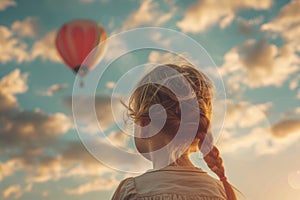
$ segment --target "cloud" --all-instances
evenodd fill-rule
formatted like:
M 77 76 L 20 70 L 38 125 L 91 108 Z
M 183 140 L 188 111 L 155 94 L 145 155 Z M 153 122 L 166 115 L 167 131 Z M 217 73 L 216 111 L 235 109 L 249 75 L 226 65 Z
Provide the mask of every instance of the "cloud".
M 290 90 L 295 90 L 298 86 L 298 84 L 300 80 L 300 74 L 299 74 L 296 76 L 290 81 L 289 86 Z
M 53 84 L 55 85 L 51 85 L 46 91 L 39 92 L 39 94 L 41 94 L 43 96 L 53 96 L 54 93 L 61 91 L 67 88 L 68 87 L 67 84 Z
M 120 38 L 116 37 L 112 37 L 108 42 L 108 47 L 106 52 L 103 57 L 103 59 L 109 61 L 113 59 L 118 59 L 120 55 L 127 53 L 127 49 L 128 49 L 127 45 L 128 45 L 126 41 Z
M 19 111 L 15 110 L 13 114 L 6 113 L 6 117 L 2 116 L 0 121 L 5 124 L 3 128 L 1 128 L 1 137 L 0 135 L 2 145 L 8 145 L 12 143 L 27 146 L 29 141 L 32 144 L 39 142 L 34 146 L 38 147 L 38 145 L 46 144 L 56 137 L 65 133 L 73 126 L 69 118 L 63 113 L 47 114 L 39 110 L 33 111 Z
M 23 111 L 13 110 L 15 114 L 7 113 L 6 114 L 0 113 L 0 123 L 5 125 L 0 130 L 1 134 L 0 135 L 1 153 L 11 158 L 6 162 L 1 164 L 1 168 L 4 168 L 2 178 L 13 175 L 15 171 L 24 170 L 26 171 L 36 167 L 34 165 L 41 163 L 43 158 L 41 155 L 46 154 L 51 149 L 55 151 L 55 144 L 60 136 L 68 131 L 71 127 L 71 122 L 64 114 L 56 113 L 51 115 L 39 112 Z M 43 169 L 40 165 L 39 169 L 35 169 L 36 172 Z M 38 180 L 38 176 L 32 180 Z M 54 170 L 58 168 L 53 168 L 50 170 Z M 49 178 L 54 178 L 54 176 Z
M 16 99 L 15 95 L 18 94 L 25 93 L 28 89 L 28 87 L 26 83 L 27 81 L 28 75 L 27 73 L 21 74 L 19 69 L 16 69 L 6 76 L 3 77 L 0 81 L 0 98 L 1 102 L 0 107 L 0 112 L 3 112 L 7 110 L 11 110 L 17 107 L 18 105 L 17 99 Z
M 93 157 L 85 147 L 80 141 L 74 141 L 67 144 L 66 147 L 62 150 L 60 155 L 68 162 L 71 161 L 71 162 L 75 161 L 79 161 L 83 163 L 83 164 L 95 166 L 101 164 L 97 159 Z
M 273 136 L 281 138 L 282 137 L 286 137 L 291 134 L 299 134 L 300 132 L 300 119 L 288 119 L 279 122 L 273 125 L 271 131 Z
M 286 112 L 281 114 L 281 117 L 284 119 L 288 119 L 293 118 L 300 117 L 300 107 L 296 107 L 291 110 L 289 110 Z
M 51 180 L 55 180 L 57 181 L 63 178 L 68 178 L 77 179 L 88 178 L 93 181 L 106 177 L 115 173 L 115 168 L 119 169 L 129 167 L 129 169 L 146 169 L 150 166 L 144 166 L 145 163 L 143 158 L 130 156 L 124 154 L 120 155 L 118 150 L 116 151 L 112 148 L 110 143 L 103 138 L 99 137 L 94 137 L 93 139 L 85 142 L 86 143 L 92 143 L 95 149 L 97 147 L 97 152 L 100 156 L 91 153 L 87 147 L 83 145 L 81 141 L 68 142 L 64 142 L 63 145 L 56 146 L 53 150 L 57 155 L 55 156 L 50 156 L 40 155 L 28 161 L 28 158 L 23 160 L 25 168 L 30 172 L 27 176 L 27 182 L 45 182 Z M 36 164 L 39 168 L 35 168 Z M 102 187 L 105 188 L 104 184 Z
M 84 105 L 92 103 L 91 101 L 92 97 L 85 96 L 87 97 L 73 97 L 73 101 L 74 103 L 72 111 L 75 112 L 76 120 L 83 123 L 81 128 L 84 128 L 85 131 L 95 135 L 99 130 L 98 125 L 99 123 L 103 131 L 109 127 L 109 126 L 113 125 L 116 120 L 121 120 L 123 115 L 126 110 L 124 106 L 120 102 L 120 98 L 112 99 L 108 96 L 98 96 L 94 97 L 95 103 L 95 111 L 97 118 L 95 121 L 93 114 L 95 112 L 88 110 Z M 70 97 L 64 100 L 70 110 L 72 107 L 72 97 Z M 121 116 L 121 119 L 114 119 L 114 115 L 116 117 Z
M 1 175 L 1 179 L 8 176 L 13 175 L 14 172 L 20 170 L 31 160 L 36 158 L 48 148 L 62 135 L 72 128 L 73 125 L 70 120 L 69 117 L 62 113 L 47 114 L 38 109 L 31 111 L 26 111 L 19 107 L 17 98 L 14 96 L 17 94 L 21 94 L 26 92 L 28 88 L 27 83 L 27 74 L 21 74 L 19 69 L 16 69 L 9 74 L 3 77 L 0 81 L 0 97 L 1 101 L 0 114 L 0 139 L 0 155 L 7 155 L 10 159 L 6 162 L 0 164 L 3 171 Z
M 221 28 L 224 28 L 230 24 L 233 20 L 237 13 L 242 10 L 254 9 L 255 10 L 265 10 L 270 8 L 273 2 L 272 0 L 260 1 L 260 2 L 249 0 L 242 1 L 230 0 L 231 1 L 225 0 L 199 0 L 188 8 L 185 13 L 183 19 L 176 24 L 182 31 L 186 32 L 197 33 L 206 31 L 214 25 L 218 23 Z
M 15 199 L 19 199 L 23 194 L 22 189 L 20 185 L 11 185 L 2 192 L 2 195 L 4 199 L 8 198 L 12 196 L 14 196 Z
M 225 121 L 221 138 L 218 142 L 218 144 L 224 153 L 241 153 L 250 152 L 257 155 L 270 154 L 274 154 L 285 149 L 291 145 L 297 142 L 300 138 L 300 121 L 295 114 L 292 118 L 285 118 L 276 123 L 271 123 L 268 119 L 268 114 L 271 104 L 270 102 L 256 105 L 252 105 L 245 102 L 235 104 L 231 101 L 228 102 L 228 110 Z M 294 111 L 296 115 L 296 112 L 300 113 L 299 111 Z M 292 116 L 290 112 L 289 116 Z
M 111 81 L 107 81 L 109 82 L 106 82 L 106 87 L 110 89 L 113 89 L 115 86 L 115 82 Z
M 49 195 L 49 191 L 43 191 L 42 194 L 43 197 L 47 197 Z
M 230 154 L 235 153 L 244 153 L 246 152 L 253 153 L 256 155 L 275 154 L 279 152 L 284 150 L 293 144 L 299 142 L 300 135 L 295 132 L 296 131 L 299 133 L 300 130 L 299 127 L 295 128 L 288 127 L 281 127 L 280 126 L 280 130 L 289 132 L 284 137 L 280 137 L 274 136 L 273 130 L 276 124 L 270 127 L 259 127 L 255 128 L 243 135 L 225 138 L 219 141 L 218 146 L 220 146 L 222 152 Z M 284 121 L 277 124 L 285 123 Z
M 122 30 L 125 30 L 137 27 L 144 25 L 151 25 L 158 26 L 166 22 L 172 17 L 176 10 L 176 8 L 172 6 L 170 11 L 166 13 L 158 9 L 160 7 L 159 3 L 152 0 L 144 0 L 146 1 L 141 1 L 140 7 L 135 11 L 131 14 L 128 17 L 125 21 L 122 27 Z
M 268 102 L 266 103 L 253 105 L 248 102 L 240 102 L 236 103 L 231 100 L 227 100 L 227 109 L 224 127 L 225 129 L 240 128 L 247 128 L 251 127 L 256 126 L 262 122 L 268 122 L 267 115 L 268 112 L 272 105 L 272 102 Z
M 170 46 L 172 42 L 172 39 L 174 42 L 174 38 L 170 37 L 170 35 L 166 36 L 167 35 L 164 35 L 160 32 L 152 31 L 154 32 L 151 32 L 150 36 L 149 36 L 152 41 L 160 44 L 161 45 L 162 45 L 167 48 L 170 47 Z
M 2 146 L 9 146 L 10 143 L 28 146 L 29 140 L 33 145 L 35 141 L 47 143 L 50 139 L 62 134 L 68 131 L 72 126 L 72 124 L 67 116 L 61 113 L 47 114 L 38 109 L 31 111 L 25 111 L 19 108 L 17 99 L 14 95 L 24 93 L 28 90 L 27 81 L 28 74 L 21 74 L 19 69 L 16 69 L 9 74 L 3 77 L 0 81 L 0 99 L 2 100 L 0 108 L 0 122 L 4 125 L 0 127 L 0 142 Z
M 70 195 L 81 195 L 90 192 L 97 191 L 110 190 L 114 188 L 119 182 L 115 178 L 109 177 L 111 178 L 100 178 L 95 180 L 91 182 L 86 183 L 81 185 L 76 188 L 72 189 L 65 189 L 65 192 Z
M 7 7 L 12 6 L 16 6 L 16 2 L 13 0 L 2 0 L 0 3 L 0 11 L 4 11 Z
M 27 182 L 45 182 L 51 180 L 59 180 L 63 178 L 84 178 L 82 177 L 98 178 L 106 173 L 112 172 L 112 170 L 105 166 L 90 154 L 83 144 L 79 141 L 68 142 L 56 141 L 56 144 L 52 144 L 55 146 L 49 146 L 49 148 L 52 148 L 56 155 L 49 156 L 40 154 L 33 159 L 29 160 L 24 160 L 25 169 L 30 170 L 34 164 L 34 163 L 38 163 L 38 168 L 32 168 L 34 169 L 27 177 Z
M 68 178 L 77 179 L 88 178 L 91 180 L 97 180 L 106 174 L 111 174 L 115 171 L 98 160 L 88 151 L 81 141 L 67 141 L 57 140 L 44 148 L 51 151 L 50 155 L 44 150 L 34 155 L 23 154 L 11 159 L 6 162 L 0 164 L 1 169 L 3 169 L 2 179 L 12 175 L 16 172 L 22 170 L 26 175 L 25 181 L 28 183 L 40 183 L 52 180 L 56 181 Z M 116 154 L 108 148 L 107 143 L 103 142 L 103 140 L 98 138 L 97 143 L 107 151 L 105 159 L 119 164 L 117 165 L 126 164 L 127 162 L 131 163 L 130 160 L 118 160 Z M 20 149 L 17 145 L 9 147 L 12 152 Z M 135 161 L 136 166 L 140 164 Z
M 28 75 L 27 73 L 21 74 L 19 69 L 16 69 L 6 76 L 3 77 L 0 81 L 0 93 L 4 95 L 13 95 L 17 94 L 24 93 L 27 91 L 28 87 L 26 83 L 27 81 Z
M 37 58 L 40 58 L 45 61 L 50 61 L 58 63 L 61 63 L 62 61 L 58 54 L 56 49 L 55 44 L 56 31 L 49 32 L 45 35 L 41 39 L 34 42 L 30 50 L 29 49 L 27 44 L 21 37 L 36 37 L 39 33 L 39 22 L 37 18 L 33 18 L 29 17 L 22 21 L 18 21 L 14 22 L 11 29 L 4 26 L 0 26 L 0 42 L 2 47 L 0 49 L 0 63 L 5 64 L 11 61 L 16 61 L 17 63 L 28 62 L 33 60 Z M 15 34 L 19 35 L 20 37 L 17 37 Z
M 2 197 L 5 199 L 10 198 L 8 197 L 13 197 L 14 199 L 18 199 L 23 196 L 24 193 L 27 192 L 31 191 L 32 189 L 32 184 L 28 184 L 27 186 L 23 187 L 22 186 L 18 184 L 13 184 L 15 185 L 11 185 L 5 189 L 4 190 L 2 193 Z
M 36 17 L 27 17 L 25 20 L 21 21 L 16 21 L 12 24 L 11 29 L 13 32 L 22 37 L 28 37 L 32 38 L 36 37 L 39 33 L 41 24 L 40 23 L 39 19 Z
M 295 114 L 299 114 L 300 116 L 300 107 L 296 107 L 293 111 Z
M 23 41 L 18 38 L 14 38 L 13 36 L 13 32 L 11 30 L 4 26 L 0 26 L 0 41 L 1 45 L 0 52 L 0 63 L 5 64 L 8 62 L 13 60 L 17 62 L 17 63 L 21 63 L 25 61 L 29 61 L 30 60 L 30 56 L 28 53 L 27 48 L 27 44 Z
M 176 54 L 170 53 L 162 53 L 158 51 L 151 51 L 148 57 L 149 62 L 154 63 L 162 64 L 173 63 L 185 63 L 188 61 L 185 58 L 186 55 L 182 54 L 174 55 Z
M 64 114 L 55 113 L 50 115 L 43 113 L 39 110 L 33 111 L 22 111 L 16 106 L 13 111 L 15 113 L 13 120 L 8 116 L 3 117 L 0 112 L 0 121 L 5 120 L 10 123 L 2 123 L 9 124 L 8 127 L 4 127 L 5 131 L 1 131 L 0 139 L 1 143 L 0 153 L 9 157 L 7 161 L 0 164 L 0 166 L 3 171 L 0 175 L 1 179 L 14 175 L 18 171 L 22 170 L 26 175 L 25 181 L 29 183 L 40 182 L 46 182 L 50 180 L 59 180 L 63 178 L 71 178 L 73 179 L 86 177 L 90 177 L 92 181 L 100 178 L 105 174 L 114 172 L 110 168 L 103 164 L 92 155 L 80 141 L 75 141 L 63 140 L 60 136 L 70 129 L 72 125 Z M 133 168 L 132 164 L 139 168 L 143 167 L 139 159 L 136 160 L 129 156 L 118 157 L 117 152 L 110 146 L 120 147 L 128 149 L 126 146 L 129 136 L 117 131 L 113 131 L 107 136 L 108 140 L 101 137 L 93 138 L 91 142 L 99 148 L 99 152 L 105 153 L 100 158 L 113 166 L 120 166 L 129 165 Z M 109 98 L 101 98 L 96 99 L 96 108 L 102 109 L 100 115 L 104 117 L 109 112 L 103 109 L 104 105 L 110 106 L 110 102 Z M 84 186 L 69 190 L 70 193 L 83 190 Z M 99 184 L 96 188 L 100 188 Z
M 257 41 L 253 40 L 248 40 L 243 44 L 239 46 L 232 48 L 229 52 L 225 54 L 224 59 L 224 63 L 220 69 L 220 73 L 228 80 L 232 79 L 239 85 L 245 85 L 251 88 L 255 88 L 260 87 L 269 86 L 273 85 L 278 87 L 282 85 L 290 76 L 292 74 L 299 70 L 299 65 L 300 61 L 298 56 L 294 53 L 289 45 L 283 46 L 279 48 L 275 45 L 268 43 L 265 38 Z
M 160 51 L 151 51 L 148 57 L 148 62 L 152 63 L 161 64 L 177 64 L 181 65 L 188 64 L 188 65 L 192 64 L 196 66 L 201 66 L 201 61 L 191 57 L 187 52 L 178 53 L 178 54 L 168 52 Z M 209 77 L 214 77 L 216 76 L 216 72 L 212 66 L 201 68 L 202 72 L 206 73 Z M 145 73 L 146 73 L 155 67 L 157 65 L 149 65 L 145 71 Z M 157 42 L 157 40 L 159 41 L 161 36 L 156 36 L 152 38 L 154 39 L 153 40 Z M 166 48 L 171 41 L 172 40 L 164 40 Z
M 56 113 L 48 114 L 38 109 L 32 111 L 28 110 L 24 110 L 18 105 L 18 101 L 15 95 L 25 93 L 28 89 L 27 82 L 27 77 L 18 70 L 18 69 L 3 77 L 0 81 L 0 95 L 9 100 L 8 96 L 14 99 L 14 104 L 8 109 L 0 110 L 0 128 L 0 155 L 4 155 L 8 159 L 0 163 L 1 170 L 0 177 L 2 181 L 20 172 L 25 176 L 23 180 L 28 184 L 46 182 L 51 180 L 55 181 L 63 179 L 75 179 L 90 178 L 95 186 L 93 190 L 100 189 L 101 182 L 95 181 L 106 175 L 114 172 L 109 166 L 117 168 L 123 166 L 136 169 L 146 169 L 144 159 L 138 156 L 120 155 L 118 151 L 111 147 L 112 143 L 115 147 L 127 147 L 122 145 L 126 142 L 129 137 L 118 131 L 112 132 L 107 136 L 108 140 L 102 137 L 96 138 L 93 137 L 91 141 L 86 141 L 93 143 L 102 156 L 99 162 L 86 148 L 81 141 L 75 141 L 65 140 L 62 136 L 72 129 L 73 125 L 68 116 L 62 113 Z M 103 117 L 108 127 L 113 119 L 111 112 L 110 97 L 100 97 L 96 99 L 96 109 L 99 114 L 99 118 Z M 78 186 L 78 188 L 70 189 L 70 193 L 78 191 L 88 192 L 85 186 Z M 101 189 L 105 189 L 105 184 Z
M 130 141 L 131 137 L 132 136 L 130 136 L 125 133 L 121 131 L 114 131 L 110 133 L 107 138 L 108 138 L 111 143 L 115 146 L 120 147 L 127 150 L 127 151 L 129 150 L 128 147 L 128 142 Z
M 58 54 L 58 53 L 55 46 L 56 31 L 52 31 L 48 33 L 44 36 L 44 37 L 34 43 L 31 50 L 31 59 L 41 58 L 42 60 L 46 61 L 50 61 L 58 63 L 61 63 L 62 61 Z
M 300 1 L 296 0 L 292 0 L 289 4 L 285 5 L 280 11 L 277 17 L 276 17 L 272 20 L 271 21 L 266 23 L 261 26 L 261 30 L 273 33 L 279 34 L 284 38 L 285 42 L 289 44 L 295 49 L 297 49 L 297 51 L 300 51 L 300 27 L 299 25 L 300 17 L 299 13 Z
M 255 27 L 263 21 L 263 16 L 259 16 L 259 17 L 253 19 L 247 20 L 241 17 L 237 18 L 238 26 L 238 32 L 248 36 L 253 34 L 257 31 L 257 27 Z
M 16 159 L 11 159 L 5 162 L 0 162 L 0 180 L 1 182 L 4 178 L 12 175 L 17 171 L 21 170 L 23 167 L 23 165 L 20 159 L 18 159 L 14 158 Z M 0 156 L 2 154 L 1 152 Z
M 50 61 L 58 63 L 61 63 L 62 61 L 56 49 L 55 45 L 56 31 L 52 31 L 46 34 L 40 39 L 35 41 L 31 47 L 28 47 L 27 43 L 24 41 L 24 37 L 35 38 L 41 34 L 40 29 L 41 24 L 38 18 L 34 17 L 29 17 L 22 21 L 16 21 L 11 25 L 11 29 L 4 26 L 0 26 L 0 41 L 1 45 L 0 52 L 0 63 L 5 64 L 11 61 L 15 61 L 18 63 L 29 62 L 37 58 L 40 58 L 45 61 Z

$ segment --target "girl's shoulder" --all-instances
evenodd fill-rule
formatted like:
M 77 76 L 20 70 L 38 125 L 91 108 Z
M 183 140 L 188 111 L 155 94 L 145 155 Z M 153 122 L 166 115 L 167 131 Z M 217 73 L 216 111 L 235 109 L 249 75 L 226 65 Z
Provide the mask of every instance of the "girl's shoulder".
M 131 199 L 136 199 L 136 193 L 135 181 L 133 177 L 129 177 L 120 182 L 120 183 L 114 193 L 112 197 L 112 200 L 116 200 Z

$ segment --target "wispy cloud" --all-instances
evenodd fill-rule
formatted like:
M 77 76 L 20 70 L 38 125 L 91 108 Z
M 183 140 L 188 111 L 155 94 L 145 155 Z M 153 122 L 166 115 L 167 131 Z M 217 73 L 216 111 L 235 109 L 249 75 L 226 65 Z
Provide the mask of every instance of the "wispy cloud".
M 17 5 L 15 1 L 13 0 L 1 0 L 0 5 L 0 11 L 3 11 L 8 7 L 12 6 L 16 6 Z
M 243 102 L 243 101 L 236 103 L 231 100 L 227 100 L 227 109 L 225 122 L 224 127 L 225 129 L 240 128 L 248 128 L 256 126 L 262 122 L 268 122 L 268 118 L 267 114 L 272 106 L 272 102 L 262 103 L 264 104 L 258 104 L 254 105 L 248 102 Z M 246 120 L 240 120 L 242 119 L 248 119 Z
M 279 87 L 286 81 L 287 81 L 291 74 L 299 70 L 300 59 L 290 47 L 289 45 L 281 47 L 268 43 L 266 39 L 256 41 L 254 40 L 248 40 L 243 44 L 239 46 L 232 48 L 224 57 L 225 63 L 221 66 L 220 71 L 223 77 L 227 77 L 228 80 L 233 79 L 235 84 L 242 84 L 252 88 L 262 87 L 271 85 Z
M 281 138 L 286 137 L 291 134 L 299 134 L 300 128 L 300 119 L 288 119 L 280 121 L 279 122 L 273 125 L 271 131 L 273 136 Z
M 293 78 L 289 83 L 289 87 L 291 90 L 295 90 L 298 86 L 300 79 L 300 74 L 299 74 Z
M 77 120 L 83 123 L 81 128 L 85 127 L 85 132 L 89 132 L 90 134 L 94 134 L 100 131 L 98 127 L 100 123 L 102 129 L 104 130 L 113 125 L 115 121 L 118 121 L 113 117 L 119 117 L 119 118 L 124 116 L 126 110 L 124 106 L 120 102 L 120 98 L 113 98 L 113 99 L 108 96 L 97 96 L 94 98 L 95 102 L 95 113 L 98 119 L 94 119 L 93 113 L 84 106 L 91 103 L 91 97 L 87 96 L 86 97 L 82 96 L 83 97 L 70 97 L 65 99 L 65 103 L 71 111 L 72 105 L 73 100 L 73 112 L 75 112 Z
M 12 61 L 16 61 L 18 63 L 29 62 L 35 60 L 36 58 L 40 58 L 45 61 L 50 61 L 58 63 L 62 62 L 62 61 L 58 54 L 56 49 L 55 44 L 56 31 L 52 31 L 46 34 L 40 39 L 34 42 L 30 48 L 26 42 L 25 42 L 23 37 L 35 37 L 39 34 L 39 28 L 40 24 L 38 18 L 29 17 L 22 21 L 17 21 L 13 23 L 11 29 L 4 26 L 0 26 L 0 41 L 2 46 L 0 50 L 0 63 L 5 64 Z
M 15 198 L 13 199 L 18 199 L 23 196 L 24 193 L 26 192 L 30 192 L 32 190 L 32 186 L 34 185 L 30 184 L 25 185 L 27 186 L 22 186 L 18 184 L 14 184 L 9 186 L 2 192 L 2 197 L 5 199 L 7 199 L 11 197 Z
M 29 162 L 28 161 L 24 163 L 25 165 L 24 170 L 28 170 L 27 181 L 32 182 L 46 182 L 50 180 L 59 180 L 63 178 L 79 178 L 88 177 L 92 179 L 101 177 L 103 174 L 108 173 L 113 171 L 104 165 L 90 154 L 80 141 L 68 142 L 58 141 L 57 139 L 56 143 L 49 146 L 56 154 L 56 155 L 49 156 L 42 154 L 37 155 L 35 159 Z M 38 168 L 33 168 L 33 162 L 40 164 Z M 35 170 L 30 171 L 31 167 Z
M 218 144 L 224 153 L 232 153 L 251 152 L 256 155 L 267 154 L 274 154 L 287 148 L 292 144 L 296 143 L 300 138 L 300 118 L 286 118 L 272 124 L 268 119 L 268 115 L 267 115 L 270 104 L 262 104 L 258 105 L 244 104 L 244 106 L 236 106 L 232 109 L 230 105 L 227 115 L 223 134 Z M 242 113 L 237 120 L 237 113 Z M 240 121 L 242 124 L 238 125 Z
M 121 131 L 113 131 L 107 136 L 109 137 L 107 137 L 112 144 L 113 145 L 119 147 L 120 147 L 128 151 L 129 150 L 128 147 L 128 143 L 130 140 L 130 136 L 125 133 Z
M 40 24 L 39 18 L 35 17 L 28 17 L 22 21 L 16 21 L 12 24 L 11 29 L 13 32 L 22 37 L 28 37 L 33 38 L 37 36 L 40 32 L 41 26 L 41 22 Z
M 171 19 L 176 10 L 175 6 L 171 6 L 170 11 L 165 13 L 164 11 L 160 10 L 160 6 L 159 3 L 152 0 L 144 0 L 146 1 L 141 1 L 141 3 L 138 9 L 129 15 L 123 24 L 122 29 L 122 30 L 126 30 L 132 28 L 138 27 L 143 25 L 147 25 L 158 26 L 166 22 Z
M 119 181 L 112 177 L 108 178 L 99 178 L 93 181 L 80 185 L 76 188 L 70 189 L 65 189 L 65 192 L 70 195 L 81 195 L 90 192 L 97 191 L 110 190 L 114 188 L 118 183 Z
M 15 199 L 19 199 L 22 195 L 23 194 L 22 189 L 20 185 L 12 185 L 10 186 L 3 191 L 2 195 L 4 199 L 5 199 L 11 196 L 14 196 Z
M 13 60 L 19 63 L 30 60 L 29 54 L 27 50 L 27 46 L 28 47 L 26 43 L 20 39 L 14 37 L 14 33 L 8 28 L 4 26 L 0 26 L 0 40 L 1 44 L 0 53 L 0 63 L 4 64 L 8 62 Z
M 188 8 L 185 13 L 183 19 L 176 24 L 182 31 L 187 32 L 195 33 L 204 32 L 213 26 L 217 24 L 222 28 L 227 27 L 233 20 L 238 12 L 242 10 L 252 9 L 257 10 L 265 10 L 271 7 L 273 0 L 260 1 L 260 2 L 249 0 L 242 1 L 230 0 L 231 1 L 225 0 L 199 0 Z
M 238 32 L 243 34 L 247 36 L 253 35 L 254 33 L 258 32 L 259 28 L 258 29 L 258 24 L 260 24 L 263 20 L 264 19 L 262 15 L 258 17 L 253 19 L 248 20 L 241 17 L 239 17 L 237 18 L 238 26 Z
M 16 159 L 11 159 L 5 162 L 0 162 L 0 181 L 1 181 L 6 177 L 13 175 L 14 173 L 15 172 L 20 170 L 23 169 L 23 165 L 21 161 L 19 159 L 15 158 Z M 1 153 L 2 155 L 2 152 Z
M 266 23 L 261 26 L 261 30 L 266 31 L 273 33 L 280 34 L 278 35 L 282 36 L 286 43 L 287 43 L 292 46 L 292 47 L 298 51 L 300 51 L 300 27 L 299 25 L 300 17 L 299 13 L 300 1 L 296 0 L 292 0 L 292 1 L 281 9 L 277 17 L 276 17 L 272 20 L 271 21 Z
M 31 59 L 33 60 L 37 58 L 40 58 L 45 61 L 50 61 L 58 63 L 62 62 L 61 58 L 60 58 L 56 49 L 55 44 L 56 31 L 51 31 L 45 35 L 39 40 L 34 43 L 31 50 Z
M 151 51 L 148 57 L 149 62 L 154 63 L 162 64 L 173 63 L 184 63 L 189 62 L 186 60 L 187 56 L 188 55 L 184 55 L 184 53 L 178 55 L 171 53 L 161 53 L 158 51 Z
M 111 89 L 113 89 L 115 86 L 115 82 L 111 81 L 107 81 L 109 82 L 106 82 L 106 88 Z
M 8 110 L 12 110 L 18 106 L 18 102 L 16 97 L 14 96 L 17 94 L 25 93 L 28 89 L 28 87 L 26 83 L 27 81 L 28 75 L 27 73 L 21 74 L 20 70 L 16 69 L 9 74 L 3 77 L 0 81 L 0 98 L 1 102 L 0 107 L 0 111 L 4 112 Z
M 66 84 L 53 84 L 55 85 L 51 85 L 47 90 L 38 92 L 40 94 L 43 96 L 52 96 L 57 92 L 61 91 L 67 88 L 69 86 Z
M 109 39 L 108 46 L 108 48 L 103 58 L 103 59 L 108 61 L 111 60 L 116 59 L 123 54 L 125 54 L 126 53 L 128 49 L 128 45 L 126 41 L 125 41 L 121 38 L 117 38 L 113 37 L 115 38 Z

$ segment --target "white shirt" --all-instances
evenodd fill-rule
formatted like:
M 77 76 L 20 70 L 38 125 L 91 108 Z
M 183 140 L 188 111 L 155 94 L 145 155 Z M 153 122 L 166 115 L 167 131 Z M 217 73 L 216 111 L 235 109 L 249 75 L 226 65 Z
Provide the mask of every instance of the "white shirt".
M 222 182 L 212 177 L 202 170 L 202 169 L 194 167 L 178 166 L 168 166 L 159 170 L 150 170 L 143 174 L 137 177 L 131 177 L 124 180 L 120 183 L 111 200 L 226 200 L 226 194 Z

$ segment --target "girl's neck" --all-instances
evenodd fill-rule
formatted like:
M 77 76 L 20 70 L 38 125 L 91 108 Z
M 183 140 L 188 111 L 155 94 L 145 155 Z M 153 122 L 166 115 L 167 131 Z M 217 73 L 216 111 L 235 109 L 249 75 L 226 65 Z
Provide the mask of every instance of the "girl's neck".
M 178 159 L 174 162 L 169 165 L 176 166 L 183 166 L 192 167 L 194 166 L 192 162 L 190 160 L 188 155 L 186 154 L 183 155 Z
M 184 154 L 174 162 L 170 164 L 170 163 L 163 162 L 163 160 L 159 159 L 153 159 L 153 168 L 155 169 L 159 169 L 169 165 L 170 166 L 179 166 L 194 167 L 193 163 L 190 160 L 188 154 Z

